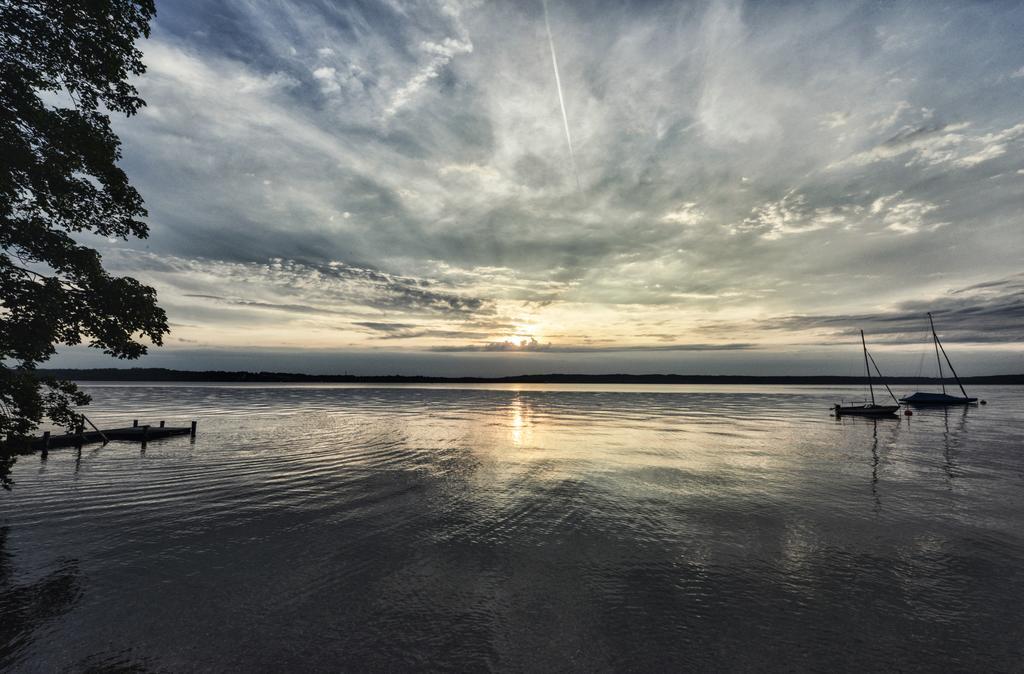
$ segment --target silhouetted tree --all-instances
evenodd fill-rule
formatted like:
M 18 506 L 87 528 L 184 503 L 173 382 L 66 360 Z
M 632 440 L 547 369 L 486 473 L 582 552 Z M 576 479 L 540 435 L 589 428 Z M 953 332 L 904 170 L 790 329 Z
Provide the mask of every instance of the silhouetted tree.
M 148 236 L 142 199 L 117 164 L 121 146 L 110 125 L 109 110 L 131 116 L 144 105 L 128 78 L 145 72 L 136 41 L 147 34 L 155 9 L 152 0 L 0 0 L 0 443 L 29 434 L 45 416 L 60 425 L 71 426 L 73 406 L 88 403 L 89 398 L 69 382 L 41 381 L 34 374 L 36 365 L 54 355 L 56 345 L 87 343 L 117 358 L 136 358 L 146 352 L 145 340 L 158 345 L 168 330 L 164 311 L 156 305 L 156 291 L 131 278 L 112 276 L 104 270 L 99 253 L 83 243 L 83 234 L 122 238 Z

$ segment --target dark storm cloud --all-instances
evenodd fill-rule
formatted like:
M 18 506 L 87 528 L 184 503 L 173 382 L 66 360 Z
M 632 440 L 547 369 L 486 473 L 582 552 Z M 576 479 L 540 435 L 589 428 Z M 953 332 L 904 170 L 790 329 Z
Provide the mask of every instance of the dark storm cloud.
M 465 296 L 435 289 L 433 281 L 395 275 L 371 269 L 350 266 L 342 263 L 318 264 L 303 264 L 288 261 L 288 265 L 300 271 L 304 268 L 316 270 L 319 274 L 369 290 L 370 297 L 365 301 L 365 305 L 383 309 L 399 309 L 403 311 L 448 314 L 471 314 L 488 313 L 489 309 L 487 299 Z
M 476 332 L 465 330 L 425 329 L 389 333 L 379 337 L 379 339 L 386 340 L 411 339 L 427 337 L 428 338 L 455 339 L 478 338 L 486 337 L 488 333 Z
M 479 338 L 486 337 L 487 333 L 461 329 L 445 329 L 431 328 L 409 323 L 386 323 L 367 321 L 353 322 L 353 325 L 367 328 L 376 333 L 384 333 L 377 335 L 377 339 L 386 340 L 411 339 L 425 337 L 446 338 Z
M 114 270 L 134 272 L 141 271 L 160 275 L 176 285 L 177 289 L 216 286 L 272 292 L 277 295 L 297 296 L 316 301 L 312 303 L 273 302 L 225 294 L 182 291 L 181 297 L 200 298 L 241 307 L 296 313 L 331 315 L 349 315 L 352 311 L 333 308 L 340 305 L 413 314 L 472 317 L 493 315 L 493 305 L 488 299 L 459 294 L 442 287 L 434 280 L 398 275 L 339 262 L 319 263 L 274 259 L 261 264 L 244 264 L 222 260 L 157 257 L 151 255 L 122 253 L 110 255 Z
M 250 307 L 260 309 L 265 309 L 290 313 L 307 314 L 332 315 L 345 315 L 345 313 L 328 310 L 307 305 L 295 304 L 286 304 L 263 302 L 234 298 L 228 298 L 214 295 L 200 294 L 184 294 L 183 297 L 187 297 L 213 300 L 227 304 L 244 307 Z
M 402 331 L 417 327 L 413 324 L 403 323 L 362 322 L 356 322 L 354 325 L 365 327 L 375 331 L 390 333 Z
M 838 315 L 793 316 L 762 323 L 763 328 L 793 331 L 823 328 L 851 338 L 858 335 L 861 329 L 870 334 L 872 342 L 893 344 L 916 343 L 920 341 L 923 333 L 929 330 L 926 314 L 930 310 L 945 342 L 991 344 L 1024 342 L 1024 274 L 999 280 L 980 283 L 952 291 L 947 295 L 928 302 L 914 300 L 901 303 L 894 310 L 873 314 L 869 313 Z
M 581 354 L 590 353 L 666 352 L 714 352 L 743 351 L 755 349 L 757 345 L 744 343 L 706 344 L 672 344 L 603 346 L 584 345 L 559 345 L 539 342 L 534 340 L 492 342 L 478 345 L 446 346 L 433 347 L 431 351 L 442 353 L 471 352 L 537 352 Z

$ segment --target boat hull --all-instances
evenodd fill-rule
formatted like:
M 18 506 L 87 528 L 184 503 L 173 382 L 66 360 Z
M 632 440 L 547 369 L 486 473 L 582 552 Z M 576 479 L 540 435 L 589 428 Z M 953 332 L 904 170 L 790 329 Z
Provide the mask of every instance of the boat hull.
M 917 392 L 912 395 L 900 398 L 900 402 L 915 405 L 965 405 L 975 403 L 979 400 L 975 397 L 962 397 L 939 393 Z
M 850 406 L 844 406 L 837 404 L 834 409 L 837 416 L 870 416 L 874 417 L 883 416 L 891 416 L 897 413 L 899 409 L 899 405 L 872 405 Z

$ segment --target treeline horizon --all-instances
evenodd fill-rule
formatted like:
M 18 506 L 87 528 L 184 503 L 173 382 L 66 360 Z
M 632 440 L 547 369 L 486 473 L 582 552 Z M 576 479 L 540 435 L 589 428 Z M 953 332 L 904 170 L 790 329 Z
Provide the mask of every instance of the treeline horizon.
M 804 385 L 827 384 L 867 384 L 867 376 L 801 375 L 692 375 L 670 374 L 571 374 L 557 373 L 485 377 L 463 376 L 454 377 L 419 375 L 337 375 L 292 373 L 208 370 L 199 371 L 162 368 L 95 368 L 73 369 L 36 369 L 38 376 L 75 381 L 123 381 L 249 383 L 538 383 L 597 384 L 608 383 L 639 384 L 781 384 Z M 1024 374 L 994 375 L 963 377 L 959 380 L 966 385 L 1024 385 Z M 872 377 L 873 381 L 894 384 L 955 384 L 955 379 L 949 378 L 910 376 Z

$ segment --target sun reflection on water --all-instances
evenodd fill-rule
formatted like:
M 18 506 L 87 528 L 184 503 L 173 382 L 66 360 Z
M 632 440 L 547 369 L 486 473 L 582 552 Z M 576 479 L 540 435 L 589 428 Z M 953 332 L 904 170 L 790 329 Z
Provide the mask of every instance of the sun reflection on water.
M 522 447 L 531 440 L 533 432 L 532 410 L 530 404 L 518 395 L 513 398 L 509 407 L 509 419 L 510 435 L 513 445 L 517 447 Z

